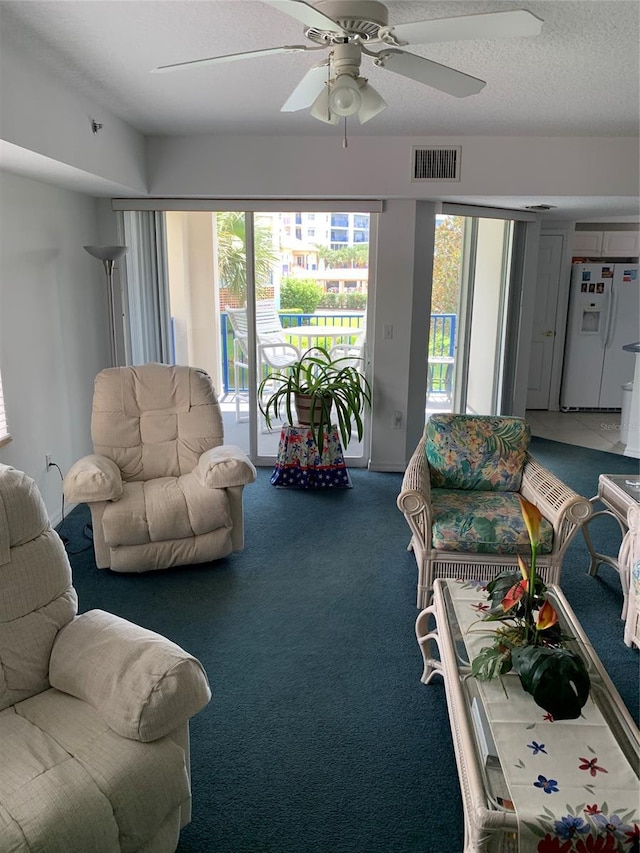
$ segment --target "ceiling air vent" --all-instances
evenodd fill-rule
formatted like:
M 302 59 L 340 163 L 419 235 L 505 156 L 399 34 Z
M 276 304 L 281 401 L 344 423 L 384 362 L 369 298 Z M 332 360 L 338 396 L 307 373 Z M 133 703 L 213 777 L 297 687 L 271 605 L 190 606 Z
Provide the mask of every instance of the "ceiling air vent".
M 412 152 L 412 181 L 460 181 L 461 146 L 447 146 L 445 147 L 413 147 Z

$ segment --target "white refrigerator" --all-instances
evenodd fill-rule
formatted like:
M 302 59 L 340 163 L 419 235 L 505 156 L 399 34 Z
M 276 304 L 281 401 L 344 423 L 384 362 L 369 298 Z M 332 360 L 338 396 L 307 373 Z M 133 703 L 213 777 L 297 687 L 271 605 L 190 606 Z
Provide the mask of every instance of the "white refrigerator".
M 634 379 L 635 355 L 622 349 L 624 345 L 640 340 L 640 284 L 637 264 L 613 263 L 572 264 L 568 321 L 560 400 L 561 410 L 580 409 L 621 409 L 623 393 L 622 385 Z

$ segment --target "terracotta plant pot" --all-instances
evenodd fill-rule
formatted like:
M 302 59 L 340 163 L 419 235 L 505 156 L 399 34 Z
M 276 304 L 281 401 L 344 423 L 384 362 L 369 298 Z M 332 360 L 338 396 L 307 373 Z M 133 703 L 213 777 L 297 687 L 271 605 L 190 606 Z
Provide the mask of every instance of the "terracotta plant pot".
M 301 426 L 314 426 L 319 422 L 322 411 L 321 404 L 321 398 L 313 395 L 309 395 L 295 394 L 295 406 L 297 414 L 298 422 Z M 328 409 L 330 415 L 333 402 L 331 396 L 325 396 L 325 405 Z M 312 417 L 312 406 L 313 408 L 313 420 Z

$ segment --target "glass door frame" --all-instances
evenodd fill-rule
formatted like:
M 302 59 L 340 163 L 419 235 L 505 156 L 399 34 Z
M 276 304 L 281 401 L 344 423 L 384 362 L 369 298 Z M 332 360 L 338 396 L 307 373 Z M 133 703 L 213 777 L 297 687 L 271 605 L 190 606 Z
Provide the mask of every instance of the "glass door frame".
M 455 358 L 452 412 L 466 412 L 467 406 L 468 384 L 474 289 L 474 280 L 477 262 L 479 221 L 483 219 L 497 219 L 511 221 L 510 238 L 504 241 L 501 265 L 501 286 L 498 324 L 500 337 L 497 347 L 491 401 L 491 414 L 512 414 L 514 410 L 517 366 L 516 361 L 522 342 L 519 335 L 519 330 L 524 292 L 523 280 L 526 273 L 525 259 L 527 240 L 533 234 L 528 226 L 539 228 L 537 215 L 524 211 L 506 210 L 451 204 L 442 204 L 442 214 L 464 217 L 471 220 L 470 226 L 465 226 L 461 262 L 461 285 Z

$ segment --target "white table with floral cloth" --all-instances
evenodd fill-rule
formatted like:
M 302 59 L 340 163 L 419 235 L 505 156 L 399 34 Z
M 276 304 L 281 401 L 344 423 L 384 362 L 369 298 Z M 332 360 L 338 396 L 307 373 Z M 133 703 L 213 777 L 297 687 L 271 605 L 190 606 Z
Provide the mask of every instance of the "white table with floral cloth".
M 432 605 L 417 616 L 416 631 L 425 661 L 425 683 L 438 671 L 444 676 L 465 811 L 465 853 L 476 851 L 535 853 L 638 853 L 640 849 L 640 787 L 639 782 L 640 734 L 559 588 L 550 587 L 553 602 L 587 664 L 592 685 L 590 695 L 579 719 L 555 721 L 521 687 L 518 676 L 511 673 L 502 680 L 480 681 L 470 676 L 470 661 L 491 640 L 492 623 L 482 622 L 482 615 L 489 607 L 483 581 L 436 580 Z M 439 661 L 431 655 L 431 641 L 436 641 L 440 654 Z M 503 788 L 489 781 L 497 775 Z
M 347 488 L 353 486 L 346 466 L 337 426 L 332 426 L 330 430 L 324 429 L 322 448 L 318 448 L 311 428 L 306 426 L 293 425 L 283 425 L 280 438 L 275 467 L 270 482 L 275 486 L 305 489 L 317 488 L 324 489 L 340 487 Z

